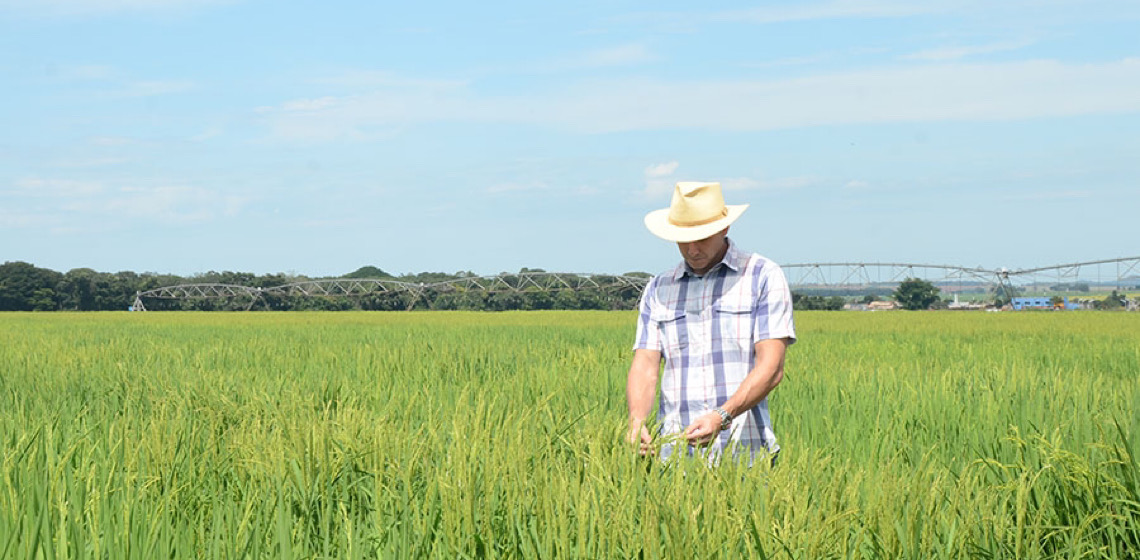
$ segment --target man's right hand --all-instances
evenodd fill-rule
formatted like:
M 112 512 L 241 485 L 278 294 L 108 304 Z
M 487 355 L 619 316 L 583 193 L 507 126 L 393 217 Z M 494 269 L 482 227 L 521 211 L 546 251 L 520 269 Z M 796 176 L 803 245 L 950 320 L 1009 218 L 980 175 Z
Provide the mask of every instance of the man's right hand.
M 631 428 L 627 435 L 627 440 L 631 446 L 637 446 L 640 455 L 645 456 L 654 454 L 652 446 L 652 436 L 646 427 L 642 423 L 636 426 Z

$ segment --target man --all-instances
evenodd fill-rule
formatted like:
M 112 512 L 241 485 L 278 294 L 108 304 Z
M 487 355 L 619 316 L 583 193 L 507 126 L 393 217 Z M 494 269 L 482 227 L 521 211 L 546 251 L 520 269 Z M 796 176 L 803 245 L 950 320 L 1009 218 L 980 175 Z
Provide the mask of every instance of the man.
M 643 454 L 652 453 L 653 437 L 646 425 L 657 388 L 661 367 L 659 417 L 662 434 L 679 436 L 689 449 L 705 447 L 715 463 L 726 449 L 744 453 L 749 464 L 758 456 L 774 456 L 779 450 L 769 417 L 767 397 L 783 378 L 785 349 L 795 341 L 791 296 L 784 274 L 777 264 L 757 254 L 743 252 L 727 236 L 729 227 L 749 205 L 725 205 L 719 183 L 679 182 L 675 187 L 670 207 L 647 214 L 645 224 L 654 235 L 677 243 L 684 262 L 650 280 L 642 294 L 633 361 L 628 374 L 629 440 Z M 674 452 L 675 443 L 662 446 L 662 459 Z

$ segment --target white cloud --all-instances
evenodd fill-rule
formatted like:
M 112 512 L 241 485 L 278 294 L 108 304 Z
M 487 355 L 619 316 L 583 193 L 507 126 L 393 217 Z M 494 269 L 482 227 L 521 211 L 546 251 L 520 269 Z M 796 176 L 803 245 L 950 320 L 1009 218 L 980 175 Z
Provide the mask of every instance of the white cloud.
M 670 162 L 651 165 L 645 169 L 645 176 L 648 178 L 655 178 L 672 175 L 680 165 L 677 161 L 670 161 Z
M 500 183 L 487 188 L 486 191 L 489 194 L 497 194 L 547 190 L 549 187 L 545 183 L 539 182 L 533 182 L 529 183 Z
M 49 214 L 45 214 L 37 211 L 24 211 L 5 209 L 0 209 L 0 229 L 9 229 L 38 228 L 51 227 L 57 225 L 59 221 L 57 217 Z
M 232 2 L 234 0 L 34 0 L 0 0 L 0 13 L 9 12 L 33 15 L 60 16 L 72 16 L 95 15 L 110 13 L 146 11 L 147 12 L 166 12 L 204 7 Z
M 223 128 L 216 126 L 206 127 L 201 133 L 190 136 L 189 139 L 192 142 L 203 142 L 221 136 L 225 132 Z
M 639 44 L 628 44 L 614 47 L 592 50 L 553 64 L 557 67 L 580 68 L 594 68 L 631 65 L 652 61 L 657 58 L 646 46 Z
M 720 12 L 710 17 L 715 21 L 730 21 L 762 24 L 827 19 L 865 18 L 878 18 L 901 17 L 947 10 L 953 5 L 945 2 L 934 2 L 846 0 L 833 1 L 806 5 L 771 6 L 742 10 Z
M 1132 113 L 1140 111 L 1140 58 L 1093 64 L 1074 64 L 1042 60 L 987 64 L 937 64 L 869 69 L 779 80 L 664 81 L 644 78 L 587 81 L 547 94 L 482 95 L 466 87 L 434 88 L 391 88 L 360 95 L 316 100 L 320 102 L 290 101 L 262 110 L 266 123 L 281 137 L 303 140 L 367 138 L 370 129 L 390 129 L 428 122 L 468 122 L 549 126 L 591 133 L 689 128 L 717 130 L 770 130 L 829 125 L 946 121 L 997 121 L 1096 114 Z
M 130 186 L 108 187 L 121 181 L 86 181 L 62 179 L 27 178 L 15 181 L 13 190 L 0 191 L 0 197 L 6 197 L 4 220 L 6 227 L 63 224 L 83 230 L 86 226 L 104 228 L 108 224 L 123 224 L 133 220 L 171 224 L 196 223 L 236 215 L 250 202 L 247 197 L 227 194 L 204 188 L 153 183 L 149 185 L 136 183 Z
M 194 88 L 194 84 L 189 81 L 138 81 L 126 84 L 123 88 L 111 93 L 112 96 L 133 98 L 136 97 L 146 97 L 184 92 Z
M 133 143 L 133 140 L 128 138 L 123 137 L 101 136 L 92 137 L 88 140 L 92 145 L 106 147 L 124 146 Z
M 1087 190 L 1066 190 L 1062 191 L 1050 191 L 1007 195 L 1003 196 L 1001 200 L 1008 201 L 1043 201 L 1064 200 L 1083 199 L 1090 198 L 1092 194 Z
M 248 201 L 242 197 L 226 195 L 207 189 L 183 186 L 158 186 L 156 187 L 127 187 L 122 189 L 113 197 L 101 205 L 108 213 L 169 223 L 197 223 L 217 218 L 236 215 Z
M 675 161 L 670 162 L 655 164 L 646 167 L 644 171 L 645 179 L 645 188 L 641 191 L 645 197 L 651 199 L 657 199 L 671 192 L 674 187 L 674 181 L 670 178 L 679 166 L 679 162 Z
M 92 157 L 88 158 L 70 159 L 60 161 L 54 164 L 55 167 L 68 169 L 79 168 L 105 167 L 119 165 L 129 162 L 130 159 L 123 157 Z
M 73 66 L 64 66 L 57 69 L 55 76 L 63 80 L 86 81 L 93 80 L 105 80 L 113 77 L 116 73 L 113 67 L 102 65 L 77 65 Z
M 347 70 L 339 73 L 315 79 L 312 83 L 361 88 L 374 88 L 393 87 L 442 88 L 446 89 L 466 86 L 470 82 L 463 80 L 436 80 L 413 78 L 402 76 L 393 72 L 380 70 Z
M 861 189 L 866 188 L 870 185 L 867 181 L 861 180 L 852 180 L 847 182 L 844 186 L 844 188 L 851 189 Z
M 730 191 L 737 190 L 777 190 L 796 189 L 808 187 L 819 184 L 819 179 L 812 177 L 790 177 L 775 179 L 756 179 L 745 177 L 731 178 L 721 179 L 720 182 L 724 190 Z
M 734 10 L 708 11 L 695 10 L 683 11 L 658 11 L 627 14 L 610 19 L 611 23 L 626 24 L 639 24 L 647 26 L 655 33 L 695 33 L 709 24 L 753 24 L 760 25 L 819 20 L 846 19 L 894 18 L 959 10 L 978 2 L 970 0 L 929 0 L 921 2 L 894 0 L 833 0 L 824 2 L 807 3 L 803 2 L 774 5 L 760 2 L 761 7 Z
M 796 189 L 817 185 L 821 182 L 816 177 L 790 177 L 774 179 L 758 179 L 747 177 L 732 177 L 728 178 L 713 179 L 721 184 L 723 191 L 761 191 Z M 671 193 L 675 187 L 675 181 L 667 177 L 673 173 L 671 171 L 664 175 L 653 175 L 657 168 L 671 164 L 660 164 L 646 169 L 646 185 L 641 194 L 648 199 L 659 200 Z M 672 165 L 672 169 L 676 169 L 676 165 Z
M 543 181 L 532 181 L 530 182 L 508 182 L 498 183 L 484 189 L 485 194 L 494 195 L 529 193 L 544 193 L 560 197 L 569 196 L 592 196 L 602 193 L 600 189 L 592 185 L 564 186 L 552 185 Z
M 59 179 L 25 178 L 15 181 L 16 194 L 27 196 L 49 198 L 64 198 L 85 197 L 99 194 L 105 190 L 101 182 Z
M 929 49 L 903 56 L 902 58 L 908 60 L 937 61 L 944 61 L 957 60 L 966 57 L 1020 49 L 1032 45 L 1033 41 L 1017 41 L 1015 42 L 1004 42 L 981 45 L 944 47 Z
M 313 99 L 301 99 L 284 103 L 280 108 L 282 111 L 291 112 L 302 112 L 317 111 L 334 107 L 338 102 L 337 98 L 329 96 Z M 272 107 L 261 108 L 262 112 L 273 111 Z

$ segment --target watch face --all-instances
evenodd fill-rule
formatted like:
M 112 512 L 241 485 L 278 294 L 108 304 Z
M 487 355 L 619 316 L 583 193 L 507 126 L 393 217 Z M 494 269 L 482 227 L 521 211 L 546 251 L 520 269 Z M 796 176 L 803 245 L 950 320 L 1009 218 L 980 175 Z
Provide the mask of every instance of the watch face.
M 721 417 L 722 421 L 720 425 L 720 429 L 724 430 L 728 429 L 731 425 L 731 419 L 726 411 L 718 408 L 716 411 Z

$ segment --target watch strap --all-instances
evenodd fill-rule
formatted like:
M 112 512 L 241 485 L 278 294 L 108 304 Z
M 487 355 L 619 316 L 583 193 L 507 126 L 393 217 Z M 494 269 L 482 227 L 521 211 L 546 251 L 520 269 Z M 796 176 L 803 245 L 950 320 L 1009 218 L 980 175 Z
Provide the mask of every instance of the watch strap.
M 719 416 L 720 414 L 722 420 L 720 426 L 721 431 L 728 430 L 731 426 L 732 418 L 727 411 L 720 407 L 716 407 L 714 410 Z

